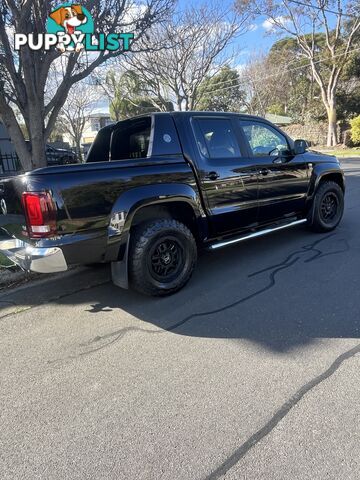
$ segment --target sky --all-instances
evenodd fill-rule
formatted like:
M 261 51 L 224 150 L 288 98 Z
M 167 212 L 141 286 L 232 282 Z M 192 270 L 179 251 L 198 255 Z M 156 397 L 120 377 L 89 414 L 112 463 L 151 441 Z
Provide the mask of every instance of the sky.
M 238 63 L 242 64 L 246 62 L 250 56 L 256 53 L 265 53 L 269 50 L 271 46 L 278 38 L 276 35 L 269 35 L 269 29 L 267 24 L 265 24 L 267 17 L 263 16 L 256 19 L 256 21 L 252 22 L 249 31 L 235 40 L 233 45 L 239 50 Z M 178 0 L 178 8 L 181 9 L 191 5 L 199 7 L 199 0 Z M 234 0 L 218 0 L 222 7 L 222 9 L 226 6 L 230 8 L 234 5 Z
M 252 23 L 248 32 L 237 38 L 234 42 L 236 49 L 239 49 L 239 53 L 234 65 L 232 66 L 237 67 L 247 63 L 250 57 L 255 55 L 268 52 L 273 44 L 281 37 L 279 34 L 275 34 L 271 24 L 266 16 L 261 16 L 252 22 Z M 178 8 L 181 9 L 190 5 L 199 6 L 199 1 L 202 3 L 202 0 L 178 0 Z M 229 9 L 233 6 L 235 0 L 217 0 L 223 7 L 228 5 Z M 335 25 L 335 18 L 331 13 L 328 17 L 330 27 Z M 348 0 L 342 0 L 342 8 L 346 7 Z M 215 0 L 210 0 L 213 5 Z M 317 5 L 314 0 L 314 5 Z
M 268 52 L 272 45 L 278 38 L 278 36 L 271 34 L 266 22 L 266 17 L 262 17 L 262 18 L 251 24 L 250 30 L 235 41 L 235 45 L 240 49 L 239 54 L 239 59 L 240 63 L 245 63 L 253 55 Z

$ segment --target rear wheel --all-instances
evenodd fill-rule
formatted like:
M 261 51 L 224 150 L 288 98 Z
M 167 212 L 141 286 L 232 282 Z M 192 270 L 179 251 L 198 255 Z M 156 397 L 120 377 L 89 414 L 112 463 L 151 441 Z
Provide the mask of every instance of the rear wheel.
M 164 296 L 174 293 L 182 288 L 189 280 L 195 267 L 197 256 L 197 249 L 195 240 L 191 232 L 184 224 L 172 219 L 160 219 L 143 224 L 136 228 L 132 237 L 129 256 L 129 271 L 131 284 L 139 292 L 155 296 Z
M 311 229 L 317 232 L 326 232 L 335 229 L 339 223 L 342 217 L 344 209 L 344 194 L 342 188 L 336 183 L 331 181 L 327 181 L 320 184 L 313 200 L 313 206 L 309 215 L 308 222 Z

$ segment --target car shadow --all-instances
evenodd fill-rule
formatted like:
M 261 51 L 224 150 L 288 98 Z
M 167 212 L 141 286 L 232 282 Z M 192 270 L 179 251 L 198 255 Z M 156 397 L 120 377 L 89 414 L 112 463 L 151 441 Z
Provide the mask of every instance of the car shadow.
M 101 285 L 91 288 L 85 288 L 54 300 L 56 304 L 65 305 L 81 304 L 89 315 L 98 316 L 101 327 L 97 336 L 90 338 L 84 347 L 84 355 L 117 343 L 130 332 L 145 331 L 150 335 L 160 335 L 166 331 L 177 335 L 235 340 L 243 339 L 256 343 L 276 352 L 284 353 L 324 338 L 360 338 L 359 298 L 360 244 L 360 217 L 355 213 L 360 207 L 360 169 L 348 176 L 347 183 L 348 189 L 345 214 L 339 229 L 326 234 L 314 234 L 302 226 L 238 244 L 215 253 L 204 253 L 200 255 L 198 266 L 189 284 L 177 294 L 164 298 L 146 297 L 130 290 L 122 290 L 110 284 L 109 267 L 101 267 L 98 272 L 105 277 Z M 129 314 L 134 320 L 129 325 Z M 107 318 L 111 318 L 111 322 L 107 325 Z

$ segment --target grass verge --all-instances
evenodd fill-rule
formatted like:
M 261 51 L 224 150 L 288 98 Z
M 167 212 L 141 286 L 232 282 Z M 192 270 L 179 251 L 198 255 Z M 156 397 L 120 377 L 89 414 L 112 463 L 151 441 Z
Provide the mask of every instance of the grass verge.
M 10 267 L 14 265 L 7 257 L 0 252 L 0 269 L 6 268 Z
M 336 149 L 330 149 L 320 148 L 314 147 L 314 150 L 317 150 L 323 153 L 329 154 L 330 155 L 334 155 L 340 158 L 347 157 L 360 157 L 360 148 Z

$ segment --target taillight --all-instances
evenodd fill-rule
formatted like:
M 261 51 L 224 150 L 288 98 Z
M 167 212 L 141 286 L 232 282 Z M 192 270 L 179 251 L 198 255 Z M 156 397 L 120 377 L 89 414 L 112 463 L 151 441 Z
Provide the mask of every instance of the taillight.
M 56 234 L 56 208 L 50 193 L 40 193 L 26 192 L 22 194 L 22 204 L 24 209 L 29 236 L 32 238 L 42 238 L 51 236 Z

